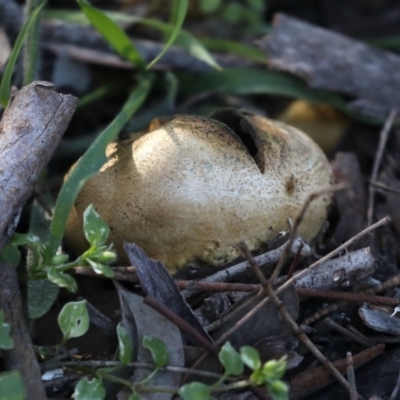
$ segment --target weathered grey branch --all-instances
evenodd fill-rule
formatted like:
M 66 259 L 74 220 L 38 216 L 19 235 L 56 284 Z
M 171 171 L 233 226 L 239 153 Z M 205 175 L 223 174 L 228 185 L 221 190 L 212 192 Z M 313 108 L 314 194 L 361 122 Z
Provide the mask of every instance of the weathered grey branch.
M 27 398 L 41 400 L 47 399 L 46 393 L 42 384 L 40 370 L 25 321 L 21 295 L 18 284 L 16 267 L 0 263 L 0 308 L 4 313 L 4 321 L 11 325 L 10 336 L 14 344 L 14 348 L 9 351 L 4 351 L 4 359 L 7 370 L 18 370 L 22 376 L 25 385 L 25 389 L 28 394 Z
M 0 251 L 16 227 L 20 211 L 22 207 L 30 195 L 43 170 L 49 161 L 70 121 L 77 104 L 77 99 L 68 95 L 64 96 L 55 92 L 54 87 L 51 83 L 37 81 L 25 87 L 13 95 L 0 123 Z M 0 309 L 4 310 L 5 321 L 11 325 L 11 337 L 14 342 L 14 349 L 3 352 L 7 368 L 19 370 L 22 375 L 29 398 L 41 400 L 47 398 L 41 381 L 40 371 L 25 322 L 21 296 L 19 289 L 16 269 L 12 266 L 0 263 Z
M 258 41 L 258 46 L 265 51 L 268 59 L 268 64 L 272 67 L 288 72 L 304 79 L 311 87 L 335 91 L 353 96 L 356 100 L 350 105 L 354 108 L 367 114 L 375 116 L 386 116 L 390 110 L 400 108 L 400 80 L 397 74 L 393 72 L 400 70 L 400 57 L 394 54 L 374 48 L 363 43 L 333 32 L 317 27 L 282 14 L 274 18 L 274 26 L 270 34 Z
M 41 173 L 49 161 L 67 127 L 76 107 L 77 99 L 71 96 L 58 94 L 51 83 L 37 81 L 23 88 L 13 97 L 0 122 L 0 250 L 2 249 L 18 220 L 19 213 L 23 205 L 31 194 L 35 184 L 38 180 Z

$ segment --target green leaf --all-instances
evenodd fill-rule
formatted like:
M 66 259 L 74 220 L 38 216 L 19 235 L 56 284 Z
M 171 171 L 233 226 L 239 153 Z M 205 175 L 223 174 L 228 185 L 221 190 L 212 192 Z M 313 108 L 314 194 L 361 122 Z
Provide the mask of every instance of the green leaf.
M 68 255 L 64 254 L 57 254 L 51 258 L 50 264 L 53 266 L 58 266 L 62 265 L 68 261 L 69 257 Z
M 63 334 L 63 342 L 64 342 L 71 338 L 83 336 L 87 331 L 89 327 L 89 317 L 86 305 L 86 300 L 81 300 L 83 301 L 70 302 L 65 305 L 60 312 L 58 316 L 58 323 Z
M 22 378 L 19 372 L 14 370 L 15 371 L 5 372 L 0 374 L 0 400 L 22 400 L 26 399 L 26 395 L 25 386 Z
M 0 86 L 0 101 L 3 106 L 6 107 L 8 103 L 10 95 L 11 83 L 12 76 L 17 59 L 23 45 L 25 39 L 31 28 L 35 22 L 38 17 L 40 12 L 47 1 L 43 1 L 31 14 L 19 33 L 17 38 L 4 71 L 3 77 Z
M 184 400 L 206 400 L 211 399 L 210 387 L 202 383 L 198 382 L 191 382 L 191 383 L 184 385 L 180 387 L 178 393 L 180 397 Z
M 4 322 L 4 314 L 3 310 L 0 310 L 0 349 L 9 350 L 11 350 L 14 346 L 13 340 L 10 337 L 10 326 L 9 324 Z
M 223 52 L 237 55 L 243 58 L 246 58 L 253 61 L 266 64 L 267 59 L 265 53 L 260 49 L 231 40 L 227 39 L 209 38 L 201 38 L 201 42 L 208 50 L 216 52 Z
M 209 91 L 233 94 L 269 94 L 286 96 L 305 99 L 314 102 L 323 102 L 328 103 L 340 109 L 345 109 L 345 102 L 340 96 L 324 91 L 310 88 L 301 80 L 284 73 L 276 71 L 261 70 L 249 68 L 237 68 L 216 72 L 212 72 L 195 76 L 188 74 L 181 77 L 180 86 L 185 93 L 196 94 Z
M 47 313 L 53 304 L 57 297 L 59 292 L 59 286 L 47 279 L 42 279 L 38 280 L 28 280 L 27 291 L 28 312 L 31 319 L 35 319 L 39 318 Z
M 90 259 L 86 259 L 86 260 L 94 271 L 96 273 L 100 275 L 103 275 L 108 278 L 113 278 L 115 274 L 113 270 L 113 269 L 108 266 L 107 265 L 96 262 Z
M 51 228 L 51 233 L 50 246 L 51 252 L 55 254 L 61 242 L 69 214 L 80 191 L 84 184 L 90 176 L 97 172 L 106 161 L 105 151 L 107 144 L 114 139 L 125 124 L 142 104 L 146 98 L 151 87 L 152 79 L 149 75 L 142 75 L 135 91 L 130 96 L 120 112 L 107 128 L 104 130 L 78 162 L 63 185 L 60 192 L 56 203 Z
M 244 366 L 239 354 L 228 340 L 223 346 L 220 351 L 218 356 L 221 363 L 224 367 L 227 374 L 232 375 L 239 375 L 243 372 Z
M 110 229 L 106 223 L 94 209 L 91 203 L 84 212 L 83 217 L 83 222 L 84 234 L 91 246 L 99 246 L 103 245 L 106 241 L 109 235 Z
M 214 13 L 219 9 L 222 4 L 222 0 L 200 0 L 200 5 L 199 5 L 201 12 L 210 14 Z
M 67 274 L 60 272 L 54 267 L 47 267 L 46 271 L 47 275 L 47 277 L 51 282 L 60 287 L 64 287 L 68 289 L 70 292 L 75 293 L 77 290 L 77 284 L 74 278 L 71 276 Z
M 250 375 L 249 379 L 255 386 L 261 385 L 266 383 L 264 378 L 265 378 L 263 373 L 262 373 L 261 369 L 256 369 L 258 370 L 254 370 L 254 372 Z
M 109 263 L 115 261 L 117 257 L 112 245 L 111 245 L 105 250 L 99 250 L 92 256 L 93 260 L 94 260 L 99 263 Z
M 116 52 L 126 59 L 131 62 L 140 69 L 144 69 L 145 64 L 141 56 L 130 39 L 121 28 L 104 13 L 98 9 L 93 7 L 85 0 L 77 0 L 78 4 L 85 15 L 91 23 L 105 40 L 114 48 Z
M 266 384 L 268 385 L 267 386 L 267 390 L 268 392 L 271 396 L 273 400 L 288 400 L 289 398 L 289 394 L 288 396 L 289 390 L 287 384 L 282 381 L 278 380 Z
M 98 400 L 102 400 L 106 398 L 106 393 L 105 389 L 101 380 L 94 378 L 90 380 L 86 377 L 83 377 L 78 383 L 75 388 L 74 395 L 74 400 L 91 400 L 95 399 Z
M 181 30 L 186 14 L 188 6 L 188 0 L 174 0 L 173 5 L 172 13 L 173 17 L 173 29 L 169 39 L 161 52 L 153 61 L 148 64 L 147 69 L 149 69 L 157 63 L 160 59 L 167 51 L 170 48 L 177 38 Z
M 17 246 L 28 245 L 26 244 L 33 245 L 34 245 L 40 242 L 40 238 L 39 237 L 35 235 L 30 233 L 26 234 L 23 234 L 15 233 L 12 237 L 10 241 L 13 244 Z
M 119 344 L 119 358 L 122 363 L 126 365 L 126 364 L 130 363 L 133 357 L 133 345 L 129 336 L 125 328 L 119 323 L 117 327 L 117 332 Z
M 169 357 L 168 350 L 164 343 L 160 340 L 156 338 L 151 337 L 144 335 L 142 341 L 142 346 L 150 351 L 153 360 L 155 364 L 157 369 L 161 368 L 166 365 L 169 361 Z
M 254 12 L 259 13 L 261 14 L 265 12 L 266 6 L 266 2 L 263 0 L 247 0 L 247 3 L 248 5 Z
M 258 352 L 254 347 L 248 346 L 244 346 L 240 348 L 240 357 L 244 364 L 254 371 L 259 370 L 261 367 L 261 360 Z
M 280 379 L 285 373 L 286 371 L 286 359 L 284 355 L 283 357 L 278 360 L 271 360 L 265 363 L 262 368 L 262 373 L 264 374 L 265 380 L 266 381 L 271 381 Z

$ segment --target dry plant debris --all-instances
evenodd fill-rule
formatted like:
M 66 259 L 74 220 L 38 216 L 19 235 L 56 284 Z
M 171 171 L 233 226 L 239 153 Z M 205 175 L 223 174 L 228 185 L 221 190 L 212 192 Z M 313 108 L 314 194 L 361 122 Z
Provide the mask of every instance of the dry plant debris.
M 168 114 L 153 122 L 144 137 L 119 141 L 108 147 L 108 161 L 101 173 L 86 186 L 76 206 L 81 213 L 91 201 L 110 226 L 120 257 L 118 263 L 112 266 L 114 286 L 86 264 L 75 267 L 74 272 L 80 287 L 78 296 L 62 291 L 46 319 L 36 320 L 31 333 L 27 330 L 16 270 L 0 261 L 0 304 L 16 347 L 3 353 L 6 367 L 19 369 L 32 398 L 71 397 L 75 383 L 88 371 L 94 375 L 102 368 L 117 368 L 131 384 L 147 377 L 153 366 L 149 352 L 140 345 L 145 335 L 162 339 L 171 352 L 170 364 L 158 372 L 149 383 L 174 389 L 193 379 L 214 383 L 223 373 L 217 354 L 226 339 L 236 346 L 255 345 L 263 362 L 286 355 L 288 372 L 283 379 L 290 385 L 290 399 L 385 398 L 395 399 L 400 388 L 399 359 L 400 328 L 397 317 L 400 253 L 399 175 L 400 136 L 398 128 L 399 84 L 400 57 L 332 31 L 352 32 L 400 16 L 400 9 L 349 25 L 334 17 L 343 10 L 335 4 L 335 12 L 325 16 L 327 30 L 282 14 L 276 16 L 270 34 L 257 41 L 269 58 L 257 61 L 226 54 L 215 54 L 214 59 L 228 72 L 272 72 L 265 67 L 288 72 L 301 80 L 289 80 L 304 99 L 288 100 L 267 91 L 277 82 L 248 91 L 244 88 L 225 90 L 233 82 L 216 83 L 203 91 L 168 93 L 168 102 L 154 92 L 145 112 L 137 116 L 141 130 L 155 115 Z M 56 93 L 50 84 L 40 80 L 16 93 L 2 117 L 0 135 L 0 248 L 10 239 L 23 207 L 20 227 L 25 227 L 31 202 L 22 207 L 34 190 L 36 199 L 33 210 L 40 202 L 51 216 L 49 189 L 56 195 L 62 168 L 54 162 L 49 169 L 49 177 L 57 176 L 56 185 L 46 179 L 34 188 L 72 116 L 77 102 L 73 97 Z M 137 68 L 114 53 L 93 28 L 41 19 L 40 46 L 44 51 L 43 76 L 51 64 L 53 78 L 81 94 L 108 74 L 122 75 L 112 83 L 131 79 Z M 86 299 L 91 328 L 84 337 L 66 343 L 70 348 L 37 361 L 32 344 L 55 344 L 62 341 L 55 322 L 60 305 L 74 299 Z M 153 71 L 164 81 L 188 82 L 179 74 L 197 74 L 193 82 L 211 72 L 211 67 L 179 47 L 172 47 Z M 23 22 L 20 6 L 14 1 L 0 0 L 0 36 L 12 45 Z M 136 350 L 133 360 L 124 366 L 114 358 L 116 343 L 115 327 L 120 320 Z M 263 198 L 254 209 L 253 199 L 261 197 L 269 171 L 285 171 L 274 190 L 277 205 L 265 220 L 264 211 L 272 206 L 270 198 Z M 146 62 L 154 58 L 164 46 L 153 38 L 134 38 L 134 43 Z M 95 132 L 101 129 L 103 113 L 114 117 L 117 107 L 114 101 L 88 111 Z M 250 390 L 215 395 L 215 399 L 267 399 L 266 390 L 254 387 Z M 332 160 L 331 167 L 320 151 L 293 128 L 275 121 L 281 119 L 314 134 Z M 130 392 L 122 389 L 117 377 L 109 375 L 108 397 L 128 398 Z M 79 217 L 70 227 L 69 242 L 80 241 L 78 252 L 84 249 Z M 69 137 L 79 136 L 86 121 L 86 107 L 80 109 Z M 354 121 L 361 115 L 387 119 L 379 137 L 379 127 Z M 219 218 L 223 208 L 229 208 L 238 225 L 229 237 L 230 223 Z M 147 205 L 154 200 L 150 213 L 132 221 L 132 209 Z M 199 198 L 209 200 L 214 194 L 214 208 L 198 214 Z M 172 393 L 147 393 L 144 386 L 140 398 L 172 399 Z M 157 212 L 167 206 L 170 214 L 183 216 L 175 225 Z M 162 239 L 156 224 L 148 225 L 149 215 L 169 229 Z M 284 132 L 284 140 L 263 136 L 262 131 Z M 198 201 L 189 213 L 184 212 L 189 194 Z M 324 173 L 316 179 L 316 164 L 311 162 L 310 148 Z M 138 159 L 146 161 L 145 169 L 132 178 Z M 97 200 L 92 195 L 116 193 L 124 200 L 104 196 Z M 173 194 L 158 198 L 153 194 L 161 188 Z M 198 174 L 192 184 L 187 174 L 191 167 Z M 290 211 L 284 196 L 296 201 Z M 330 104 L 306 102 L 315 97 Z M 288 160 L 295 163 L 294 170 L 286 169 Z M 106 182 L 100 183 L 100 174 L 109 175 Z M 173 165 L 181 175 L 174 181 Z M 138 203 L 137 197 L 146 192 L 146 198 Z M 187 244 L 200 243 L 195 251 Z M 272 151 L 276 157 L 271 163 L 268 158 Z M 238 379 L 249 380 L 249 376 L 243 373 Z M 228 186 L 236 179 L 240 186 Z M 172 117 L 185 111 L 190 115 Z M 287 138 L 294 139 L 295 145 L 288 144 Z M 216 168 L 209 176 L 204 170 Z M 80 86 L 84 74 L 89 79 Z M 151 179 L 154 190 L 147 191 Z M 141 186 L 134 186 L 145 176 Z

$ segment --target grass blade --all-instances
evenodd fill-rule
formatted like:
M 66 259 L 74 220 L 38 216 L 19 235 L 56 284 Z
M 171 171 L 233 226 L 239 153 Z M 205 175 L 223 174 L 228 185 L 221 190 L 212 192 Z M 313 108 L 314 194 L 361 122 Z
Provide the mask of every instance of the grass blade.
M 140 76 L 139 83 L 135 91 L 131 94 L 120 112 L 105 130 L 100 134 L 87 151 L 78 162 L 76 166 L 62 187 L 57 200 L 51 225 L 50 250 L 54 255 L 62 241 L 62 239 L 69 214 L 78 195 L 82 187 L 89 177 L 99 170 L 106 160 L 105 151 L 106 147 L 117 135 L 122 128 L 143 103 L 146 98 L 151 87 L 152 81 L 151 77 L 147 75 Z
M 34 10 L 24 25 L 19 34 L 17 38 L 11 53 L 4 72 L 0 87 L 0 101 L 3 106 L 6 107 L 8 103 L 10 95 L 11 83 L 12 76 L 14 69 L 18 56 L 21 50 L 25 39 L 31 28 L 35 22 L 46 2 L 45 0 Z
M 178 32 L 175 44 L 185 49 L 194 57 L 204 62 L 217 70 L 221 70 L 221 68 L 210 53 L 201 42 L 188 32 L 184 30 Z M 124 14 L 120 12 L 106 12 L 105 14 L 116 23 L 125 24 L 141 23 L 157 30 L 161 32 L 165 35 L 171 35 L 174 28 L 172 24 L 163 22 L 155 19 L 137 17 Z M 83 25 L 88 23 L 84 16 L 79 12 L 67 10 L 45 10 L 44 17 L 48 19 L 57 19 Z
M 130 39 L 126 34 L 116 23 L 100 10 L 93 7 L 85 0 L 77 0 L 78 4 L 85 15 L 90 22 L 107 42 L 114 48 L 116 52 L 139 68 L 144 70 L 145 64 L 141 56 L 132 43 Z
M 216 52 L 222 52 L 230 54 L 234 54 L 238 56 L 255 62 L 262 63 L 266 64 L 267 58 L 264 52 L 259 49 L 242 43 L 227 39 L 209 38 L 202 38 L 201 41 L 202 43 L 208 50 Z
M 345 103 L 343 99 L 336 94 L 310 88 L 302 81 L 294 77 L 280 72 L 249 68 L 238 68 L 236 69 L 231 69 L 220 72 L 212 72 L 194 77 L 191 75 L 185 75 L 180 82 L 182 90 L 188 93 L 195 94 L 208 91 L 213 91 L 237 94 L 268 94 L 285 96 L 305 99 L 309 101 L 328 103 L 340 109 L 345 109 Z
M 157 63 L 160 59 L 167 51 L 170 48 L 177 38 L 180 32 L 185 19 L 186 14 L 188 6 L 188 0 L 174 0 L 173 5 L 172 13 L 171 13 L 173 21 L 172 20 L 173 28 L 170 37 L 160 54 L 151 62 L 148 64 L 147 69 L 149 69 Z

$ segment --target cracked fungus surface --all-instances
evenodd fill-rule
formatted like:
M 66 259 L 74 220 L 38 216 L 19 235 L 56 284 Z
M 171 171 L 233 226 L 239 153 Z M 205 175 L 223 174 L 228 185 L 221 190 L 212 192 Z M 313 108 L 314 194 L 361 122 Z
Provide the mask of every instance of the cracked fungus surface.
M 284 230 L 288 230 L 288 218 L 296 219 L 309 193 L 331 185 L 331 170 L 326 157 L 314 142 L 295 128 L 256 115 L 228 110 L 236 115 L 233 120 L 217 114 L 214 119 L 196 116 L 178 116 L 133 142 L 128 141 L 120 146 L 113 144 L 108 161 L 99 172 L 88 181 L 80 193 L 68 222 L 66 238 L 72 248 L 82 252 L 87 246 L 82 233 L 82 213 L 91 202 L 111 228 L 110 241 L 115 244 L 119 256 L 124 259 L 123 242 L 134 242 L 143 248 L 150 257 L 164 262 L 172 272 L 196 260 L 219 266 L 239 256 L 237 245 L 243 240 L 253 251 Z M 299 234 L 309 241 L 315 236 L 325 220 L 330 197 L 325 194 L 312 202 L 299 229 Z

